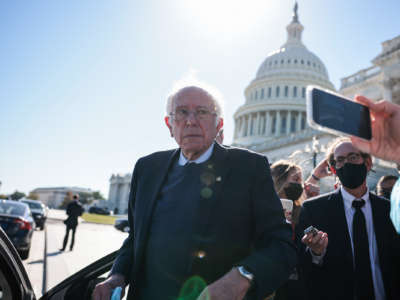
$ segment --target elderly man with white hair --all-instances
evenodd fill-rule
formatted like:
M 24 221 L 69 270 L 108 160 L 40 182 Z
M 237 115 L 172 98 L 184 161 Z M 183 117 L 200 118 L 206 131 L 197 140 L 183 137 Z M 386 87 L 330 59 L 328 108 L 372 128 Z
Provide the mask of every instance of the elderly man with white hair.
M 198 86 L 184 86 L 168 97 L 166 125 L 180 148 L 154 153 L 138 160 L 133 172 L 129 202 L 129 223 L 132 230 L 120 249 L 109 278 L 96 286 L 92 297 L 97 300 L 110 299 L 110 291 L 119 286 L 124 287 L 129 284 L 128 299 L 150 300 L 173 299 L 207 299 L 216 300 L 263 299 L 285 282 L 297 261 L 295 249 L 291 241 L 291 230 L 285 221 L 281 203 L 274 189 L 267 157 L 245 150 L 223 146 L 214 141 L 223 124 L 218 97 L 209 89 Z

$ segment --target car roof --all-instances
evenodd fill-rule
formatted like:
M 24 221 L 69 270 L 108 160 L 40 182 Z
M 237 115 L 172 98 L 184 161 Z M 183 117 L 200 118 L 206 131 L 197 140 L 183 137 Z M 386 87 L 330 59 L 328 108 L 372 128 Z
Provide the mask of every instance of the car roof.
M 0 202 L 0 206 L 3 203 L 9 204 L 17 206 L 24 206 L 26 208 L 30 209 L 28 204 L 20 202 L 13 200 L 1 200 Z
M 36 203 L 43 204 L 43 203 L 37 200 L 25 199 L 21 199 L 20 202 L 25 202 Z

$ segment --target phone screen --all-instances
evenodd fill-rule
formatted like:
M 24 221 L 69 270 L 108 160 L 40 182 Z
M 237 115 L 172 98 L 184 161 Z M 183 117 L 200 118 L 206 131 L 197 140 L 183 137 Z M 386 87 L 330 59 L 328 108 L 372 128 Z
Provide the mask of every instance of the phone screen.
M 371 125 L 369 108 L 360 104 L 314 88 L 312 91 L 312 98 L 313 118 L 316 123 L 324 127 L 327 127 L 342 132 L 369 140 L 371 139 Z

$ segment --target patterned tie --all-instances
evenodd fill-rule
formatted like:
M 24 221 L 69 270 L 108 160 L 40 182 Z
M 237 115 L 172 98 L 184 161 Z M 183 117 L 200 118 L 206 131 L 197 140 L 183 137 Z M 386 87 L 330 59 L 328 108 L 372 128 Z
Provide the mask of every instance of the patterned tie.
M 353 240 L 354 252 L 355 274 L 355 299 L 360 300 L 375 300 L 374 288 L 372 278 L 371 264 L 369 252 L 368 234 L 367 232 L 365 216 L 361 209 L 365 205 L 365 201 L 361 199 L 362 200 L 353 200 L 352 205 L 355 209 L 355 213 L 353 219 Z

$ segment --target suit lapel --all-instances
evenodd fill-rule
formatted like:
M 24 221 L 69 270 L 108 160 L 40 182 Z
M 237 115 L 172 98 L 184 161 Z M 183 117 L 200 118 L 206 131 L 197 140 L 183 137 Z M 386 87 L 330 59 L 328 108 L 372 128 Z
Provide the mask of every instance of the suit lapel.
M 167 175 L 171 165 L 175 160 L 175 158 L 179 155 L 180 151 L 178 148 L 169 155 L 167 162 L 160 160 L 153 168 L 157 171 L 159 175 L 154 177 L 153 189 L 149 193 L 148 199 L 143 210 L 143 216 L 142 220 L 140 224 L 140 228 L 139 232 L 135 235 L 138 240 L 136 243 L 137 249 L 135 260 L 135 267 L 137 270 L 140 266 L 143 253 L 146 243 L 148 236 L 148 232 L 152 213 L 159 193 L 163 183 Z M 135 275 L 137 272 L 134 272 Z
M 206 164 L 203 174 L 208 173 L 214 178 L 211 184 L 207 184 L 203 182 L 204 188 L 209 187 L 212 191 L 212 195 L 209 199 L 205 199 L 208 205 L 200 205 L 197 216 L 198 221 L 196 230 L 201 236 L 205 237 L 207 229 L 213 209 L 219 200 L 222 187 L 225 181 L 230 168 L 227 162 L 228 156 L 227 149 L 221 146 L 217 143 L 215 143 L 213 153 L 210 159 Z
M 373 224 L 378 251 L 378 255 L 381 269 L 382 271 L 382 275 L 386 275 L 385 274 L 386 267 L 385 262 L 387 262 L 387 258 L 385 258 L 385 241 L 391 240 L 388 235 L 391 231 L 387 224 L 389 220 L 389 215 L 384 206 L 384 202 L 377 198 L 374 194 L 370 193 L 371 208 L 372 212 Z
M 340 189 L 337 192 L 331 195 L 332 198 L 330 202 L 330 206 L 329 210 L 336 211 L 333 215 L 338 217 L 334 217 L 332 221 L 332 227 L 331 229 L 338 238 L 338 241 L 335 241 L 336 243 L 334 251 L 338 251 L 343 253 L 346 264 L 344 265 L 351 267 L 347 270 L 351 273 L 347 273 L 352 275 L 353 269 L 353 258 L 351 245 L 351 241 L 348 228 L 345 212 L 344 204 Z M 328 247 L 329 250 L 329 244 Z

